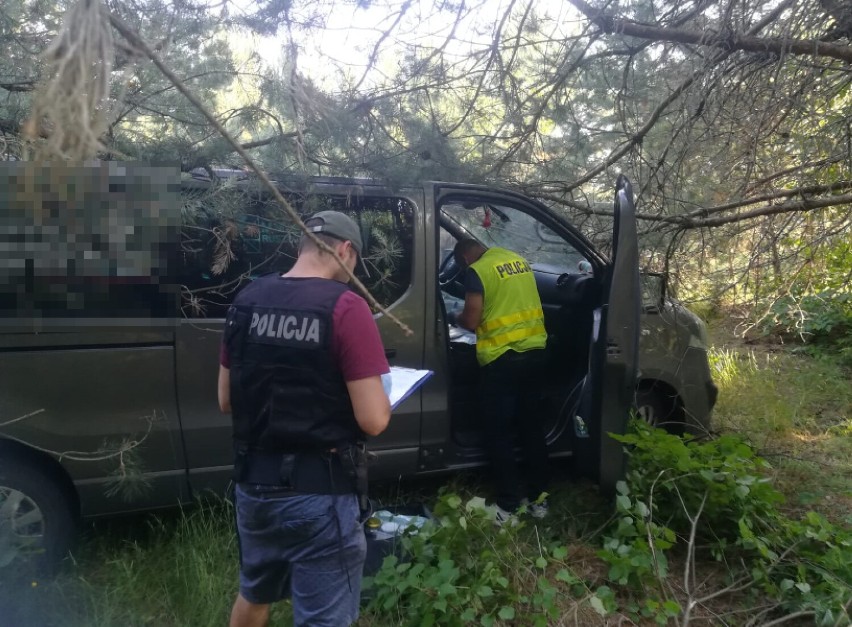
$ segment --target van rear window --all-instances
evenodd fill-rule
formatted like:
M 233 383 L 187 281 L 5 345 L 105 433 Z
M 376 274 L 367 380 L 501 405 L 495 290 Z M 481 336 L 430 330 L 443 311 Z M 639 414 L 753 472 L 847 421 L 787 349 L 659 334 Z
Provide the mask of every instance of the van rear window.
M 270 272 L 284 273 L 295 263 L 301 232 L 271 195 L 256 187 L 231 184 L 208 189 L 186 188 L 182 191 L 183 215 L 178 259 L 182 315 L 193 318 L 223 318 L 235 294 L 252 279 Z M 385 195 L 308 193 L 284 190 L 283 195 L 303 219 L 319 211 L 331 209 L 349 214 L 361 228 L 365 251 L 364 256 L 370 275 L 364 276 L 359 263 L 355 273 L 381 303 L 389 305 L 398 300 L 411 285 L 414 239 L 415 206 L 407 199 Z

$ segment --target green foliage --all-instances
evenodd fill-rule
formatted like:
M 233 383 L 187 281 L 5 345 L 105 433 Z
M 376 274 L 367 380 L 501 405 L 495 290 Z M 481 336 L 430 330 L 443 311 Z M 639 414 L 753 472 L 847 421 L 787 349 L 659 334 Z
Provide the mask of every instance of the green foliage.
M 617 584 L 641 587 L 642 583 L 651 577 L 664 578 L 668 575 L 668 561 L 664 552 L 674 544 L 675 540 L 674 532 L 667 527 L 659 525 L 651 520 L 651 511 L 642 499 L 631 499 L 629 489 L 624 482 L 619 482 L 616 500 L 618 519 L 604 540 L 603 549 L 597 554 L 610 565 L 609 579 Z
M 712 348 L 709 353 L 712 375 L 719 388 L 719 399 L 714 410 L 714 424 L 717 429 L 741 434 L 750 441 L 759 443 L 765 453 L 773 455 L 773 473 L 778 489 L 787 495 L 791 507 L 807 506 L 831 514 L 839 521 L 848 515 L 848 497 L 852 496 L 852 426 L 852 388 L 849 384 L 849 372 L 834 359 L 823 357 L 817 358 L 787 350 L 768 351 Z
M 714 414 L 717 427 L 744 434 L 756 441 L 765 441 L 768 436 L 778 437 L 790 432 L 818 435 L 847 422 L 852 408 L 852 389 L 849 385 L 849 374 L 833 359 L 817 359 L 785 351 L 775 351 L 760 354 L 752 350 L 712 348 L 709 353 L 712 376 L 720 389 L 719 399 Z
M 775 300 L 761 321 L 761 328 L 765 334 L 781 334 L 791 337 L 797 337 L 823 348 L 836 348 L 852 366 L 852 293 L 845 288 L 839 289 L 827 289 L 816 293 L 799 296 L 793 295 L 786 295 Z
M 618 483 L 617 516 L 607 532 L 599 556 L 610 565 L 609 580 L 619 584 L 629 584 L 642 600 L 631 607 L 634 614 L 655 618 L 661 624 L 680 611 L 666 582 L 668 560 L 677 546 L 687 554 L 680 558 L 694 561 L 699 551 L 726 565 L 731 589 L 746 590 L 755 597 L 762 596 L 775 602 L 774 610 L 788 612 L 813 612 L 818 624 L 832 624 L 850 619 L 846 605 L 852 593 L 852 530 L 837 526 L 813 511 L 796 520 L 781 512 L 782 495 L 771 485 L 767 476 L 768 463 L 755 454 L 754 449 L 736 436 L 727 435 L 705 442 L 674 436 L 635 420 L 628 434 L 611 436 L 626 445 L 631 465 L 625 481 Z
M 15 572 L 0 570 L 0 622 L 4 625 L 42 625 L 54 627 L 100 627 L 162 625 L 203 626 L 225 624 L 237 591 L 238 552 L 231 504 L 220 500 L 200 504 L 192 509 L 168 512 L 136 518 L 99 522 L 67 568 L 74 570 L 51 581 L 39 578 L 19 582 L 5 581 L 2 576 L 14 576 Z M 288 624 L 290 611 L 287 604 L 277 604 L 273 609 L 273 624 Z
M 133 541 L 116 544 L 114 539 L 104 537 L 96 548 L 107 558 L 82 581 L 80 593 L 85 600 L 84 614 L 91 625 L 119 625 L 167 624 L 175 617 L 192 617 L 192 625 L 224 623 L 234 597 L 234 583 L 237 577 L 237 551 L 231 506 L 225 501 L 203 505 L 177 514 L 177 520 L 149 517 L 146 529 L 134 534 Z M 122 599 L 120 603 L 101 603 L 106 589 L 110 598 Z
M 497 528 L 480 499 L 472 499 L 465 503 L 457 494 L 443 493 L 434 509 L 435 520 L 414 533 L 409 533 L 402 538 L 403 561 L 392 555 L 387 557 L 376 576 L 365 580 L 365 588 L 372 597 L 367 610 L 382 624 L 421 625 L 454 625 L 477 624 L 486 626 L 506 621 L 516 624 L 542 626 L 550 624 L 560 616 L 558 597 L 561 588 L 567 587 L 576 597 L 585 594 L 585 586 L 563 561 L 569 553 L 564 546 L 553 545 L 532 553 L 522 538 L 524 523 Z
M 779 335 L 786 338 L 797 339 L 813 346 L 818 351 L 838 352 L 852 366 L 852 292 L 849 287 L 850 271 L 852 267 L 852 245 L 845 236 L 839 241 L 830 241 L 820 246 L 808 244 L 807 240 L 798 235 L 789 244 L 802 248 L 802 254 L 809 260 L 802 270 L 792 277 L 780 277 L 767 285 L 755 310 L 763 312 L 759 319 L 759 327 L 764 335 Z
M 628 484 L 621 484 L 625 493 L 618 498 L 628 501 L 627 493 L 646 495 L 650 506 L 639 511 L 646 518 L 661 519 L 664 524 L 678 532 L 688 532 L 691 520 L 703 506 L 702 515 L 707 531 L 712 530 L 712 537 L 699 536 L 700 540 L 723 542 L 736 540 L 739 521 L 746 519 L 763 519 L 772 514 L 783 500 L 782 496 L 771 484 L 766 474 L 769 464 L 756 455 L 753 449 L 738 436 L 727 434 L 711 440 L 698 442 L 688 435 L 683 438 L 668 435 L 665 431 L 653 429 L 637 421 L 632 433 L 612 436 L 627 446 L 631 469 L 628 474 Z

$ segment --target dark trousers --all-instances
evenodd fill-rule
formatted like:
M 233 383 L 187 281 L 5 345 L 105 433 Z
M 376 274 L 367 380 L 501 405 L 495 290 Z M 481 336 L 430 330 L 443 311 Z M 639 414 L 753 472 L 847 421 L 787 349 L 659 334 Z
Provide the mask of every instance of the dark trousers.
M 533 500 L 546 490 L 548 481 L 547 453 L 544 429 L 544 419 L 539 401 L 540 377 L 544 367 L 544 350 L 536 350 L 520 353 L 510 350 L 493 362 L 481 368 L 480 388 L 486 445 L 496 489 L 495 500 L 500 507 L 512 511 L 518 508 L 524 495 Z M 524 491 L 514 449 L 516 433 L 528 466 L 526 491 Z

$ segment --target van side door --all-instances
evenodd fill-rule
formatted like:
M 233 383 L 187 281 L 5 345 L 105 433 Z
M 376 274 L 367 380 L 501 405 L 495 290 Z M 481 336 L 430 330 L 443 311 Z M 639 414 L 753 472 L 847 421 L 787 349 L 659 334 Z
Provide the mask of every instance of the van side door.
M 510 249 L 522 256 L 532 267 L 541 299 L 548 336 L 546 352 L 547 367 L 540 378 L 537 392 L 550 456 L 566 456 L 572 453 L 571 421 L 588 360 L 592 308 L 599 306 L 600 290 L 607 262 L 581 234 L 550 208 L 519 193 L 480 185 L 433 183 L 426 189 L 433 206 L 428 213 L 435 216 L 431 236 L 431 259 L 435 299 L 429 307 L 437 312 L 438 322 L 429 327 L 428 368 L 435 370 L 438 386 L 424 396 L 424 422 L 421 466 L 424 470 L 477 465 L 485 462 L 483 420 L 487 419 L 480 415 L 479 368 L 475 354 L 476 335 L 439 318 L 452 310 L 461 308 L 464 298 L 463 276 L 452 258 L 453 246 L 461 239 L 472 238 L 486 246 Z
M 229 191 L 185 190 L 195 212 L 196 222 L 188 221 L 184 228 L 183 252 L 184 316 L 177 337 L 177 364 L 178 394 L 191 483 L 194 491 L 210 489 L 221 493 L 230 479 L 233 460 L 231 416 L 219 412 L 216 389 L 222 333 L 227 309 L 239 289 L 261 274 L 287 272 L 295 260 L 301 233 L 271 195 L 259 188 L 238 187 Z M 369 278 L 355 272 L 376 298 L 415 332 L 409 336 L 385 315 L 375 316 L 391 364 L 419 368 L 423 367 L 424 281 L 422 274 L 423 230 L 422 194 L 414 192 L 391 192 L 380 186 L 353 184 L 342 179 L 325 179 L 279 189 L 303 218 L 322 210 L 334 209 L 351 215 L 362 228 Z M 379 454 L 379 462 L 371 470 L 371 478 L 414 473 L 419 448 L 421 411 L 420 394 L 416 392 L 394 411 L 388 430 L 370 442 L 370 448 Z
M 577 457 L 578 468 L 596 475 L 602 491 L 613 492 L 616 483 L 624 475 L 624 455 L 620 444 L 606 434 L 611 433 L 623 433 L 632 407 L 638 371 L 638 352 L 641 300 L 636 220 L 632 187 L 626 176 L 620 175 L 617 180 L 614 203 L 613 257 L 604 287 L 604 301 L 601 308 L 595 312 L 588 385 L 584 389 L 584 406 L 589 409 L 588 432 L 591 446 L 578 446 Z

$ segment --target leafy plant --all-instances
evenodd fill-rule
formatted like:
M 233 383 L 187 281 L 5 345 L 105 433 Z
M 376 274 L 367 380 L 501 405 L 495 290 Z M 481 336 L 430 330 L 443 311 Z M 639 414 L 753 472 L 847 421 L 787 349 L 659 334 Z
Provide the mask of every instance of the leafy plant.
M 793 278 L 783 277 L 769 284 L 756 309 L 759 313 L 758 326 L 764 335 L 775 335 L 790 339 L 797 339 L 821 352 L 839 353 L 847 365 L 852 365 L 852 292 L 849 287 L 850 269 L 852 265 L 852 246 L 846 237 L 837 241 L 827 243 L 820 247 L 810 247 L 799 241 L 793 243 L 804 247 L 804 252 L 809 260 Z
M 833 288 L 799 296 L 792 294 L 781 297 L 773 302 L 762 321 L 762 327 L 765 333 L 780 333 L 787 336 L 798 336 L 804 340 L 819 344 L 827 345 L 835 343 L 848 346 L 852 340 L 852 293 L 846 288 Z
M 775 601 L 762 607 L 762 616 L 777 612 L 794 612 L 814 617 L 818 624 L 837 625 L 850 619 L 848 601 L 852 596 L 852 533 L 812 511 L 796 521 L 779 510 L 784 498 L 771 484 L 766 473 L 770 465 L 742 440 L 730 434 L 705 442 L 674 436 L 639 421 L 633 421 L 629 434 L 611 436 L 625 444 L 631 465 L 625 481 L 618 483 L 617 517 L 606 533 L 600 557 L 610 565 L 609 580 L 624 585 L 645 598 L 632 606 L 636 616 L 652 616 L 661 624 L 682 610 L 685 623 L 692 609 L 703 600 L 693 567 L 699 553 L 705 553 L 728 568 L 727 586 L 708 594 L 748 593 Z M 682 584 L 676 590 L 667 579 L 669 555 L 676 549 L 687 564 Z
M 402 537 L 402 560 L 395 555 L 387 556 L 375 577 L 365 579 L 365 588 L 372 597 L 367 609 L 383 624 L 424 625 L 451 625 L 478 624 L 486 626 L 508 621 L 512 624 L 546 626 L 561 615 L 557 603 L 560 586 L 566 586 L 577 596 L 586 595 L 586 585 L 562 563 L 568 552 L 564 546 L 542 547 L 538 554 L 530 554 L 521 538 L 525 523 L 496 528 L 481 499 L 475 498 L 464 502 L 456 493 L 441 494 L 434 509 L 435 519 L 414 533 L 408 533 Z M 605 613 L 604 600 L 593 596 L 592 603 L 598 602 Z
M 637 421 L 631 433 L 613 438 L 627 445 L 631 466 L 628 476 L 629 488 L 633 494 L 647 495 L 649 513 L 669 527 L 680 532 L 689 531 L 693 514 L 703 507 L 703 518 L 707 528 L 712 530 L 712 537 L 703 539 L 719 541 L 736 539 L 739 521 L 746 519 L 765 519 L 775 513 L 783 497 L 771 484 L 766 474 L 769 464 L 756 455 L 753 448 L 736 435 L 727 434 L 712 440 L 698 442 L 688 435 L 683 438 L 672 436 Z

